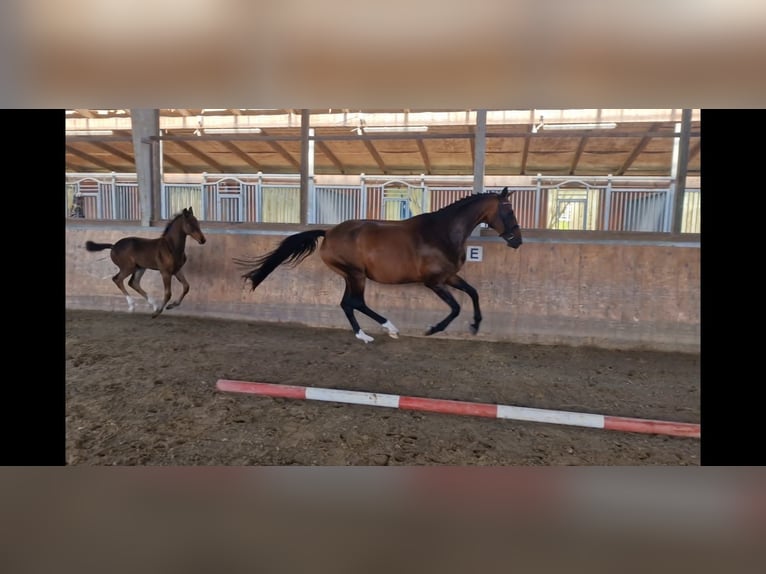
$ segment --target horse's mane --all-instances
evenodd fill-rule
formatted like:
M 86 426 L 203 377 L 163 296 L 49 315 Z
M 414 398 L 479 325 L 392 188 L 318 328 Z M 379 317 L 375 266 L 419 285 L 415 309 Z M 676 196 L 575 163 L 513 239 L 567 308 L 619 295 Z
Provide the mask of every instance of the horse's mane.
M 452 203 L 439 209 L 435 213 L 443 212 L 455 209 L 461 209 L 476 202 L 482 201 L 488 197 L 496 195 L 495 193 L 489 192 L 486 193 L 472 194 L 459 199 Z
M 162 234 L 162 236 L 166 235 L 169 231 L 171 227 L 179 218 L 183 216 L 183 211 L 182 211 L 178 213 L 167 223 L 167 224 Z

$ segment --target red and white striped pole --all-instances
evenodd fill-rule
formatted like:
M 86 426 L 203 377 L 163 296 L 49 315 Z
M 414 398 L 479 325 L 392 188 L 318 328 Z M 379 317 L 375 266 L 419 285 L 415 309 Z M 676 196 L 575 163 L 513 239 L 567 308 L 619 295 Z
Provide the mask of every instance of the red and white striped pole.
M 441 413 L 538 422 L 631 432 L 700 438 L 701 428 L 699 424 L 582 413 L 503 405 L 480 403 L 345 390 L 219 379 L 216 386 L 220 391 L 252 394 L 285 398 L 326 401 Z

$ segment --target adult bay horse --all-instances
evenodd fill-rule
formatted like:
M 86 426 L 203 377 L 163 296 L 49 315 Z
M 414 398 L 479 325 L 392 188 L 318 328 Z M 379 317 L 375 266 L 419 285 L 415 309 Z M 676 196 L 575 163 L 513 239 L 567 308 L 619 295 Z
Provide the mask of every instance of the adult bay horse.
M 130 313 L 135 309 L 135 303 L 123 284 L 125 279 L 130 276 L 128 285 L 141 295 L 155 309 L 152 318 L 157 317 L 165 308 L 170 309 L 179 306 L 191 287 L 181 270 L 187 259 L 185 252 L 186 237 L 191 236 L 201 245 L 207 241 L 191 207 L 177 214 L 166 226 L 161 236 L 155 239 L 136 237 L 125 237 L 112 244 L 87 241 L 84 247 L 89 251 L 99 251 L 111 248 L 110 257 L 120 270 L 111 278 L 126 297 Z M 140 285 L 141 278 L 147 269 L 159 270 L 164 284 L 164 298 L 161 305 L 151 299 Z M 171 279 L 174 275 L 181 283 L 183 290 L 178 300 L 168 304 L 171 297 Z
M 423 283 L 450 307 L 450 313 L 442 320 L 428 329 L 425 334 L 430 335 L 444 330 L 460 311 L 460 305 L 446 287 L 452 287 L 468 294 L 473 303 L 474 321 L 470 326 L 471 332 L 476 335 L 482 318 L 477 290 L 457 274 L 466 260 L 466 243 L 473 229 L 482 222 L 490 226 L 515 250 L 522 244 L 522 235 L 509 199 L 510 194 L 507 187 L 500 193 L 475 194 L 459 200 L 435 212 L 425 213 L 400 221 L 348 220 L 328 229 L 310 230 L 288 236 L 271 252 L 253 259 L 234 258 L 236 264 L 253 268 L 241 277 L 251 281 L 252 291 L 279 265 L 286 262 L 296 265 L 316 250 L 319 237 L 324 237 L 319 253 L 325 264 L 345 279 L 345 290 L 340 304 L 357 338 L 367 343 L 374 340 L 361 329 L 353 311 L 358 311 L 378 322 L 394 338 L 398 337 L 398 330 L 390 321 L 366 306 L 364 295 L 366 278 L 384 284 Z

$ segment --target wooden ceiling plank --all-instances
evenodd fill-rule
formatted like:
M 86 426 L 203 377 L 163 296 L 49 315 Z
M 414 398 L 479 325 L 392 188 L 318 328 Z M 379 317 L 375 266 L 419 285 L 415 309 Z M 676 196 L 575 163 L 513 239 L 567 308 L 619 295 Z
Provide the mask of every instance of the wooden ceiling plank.
M 122 159 L 128 163 L 135 165 L 135 158 L 131 155 L 124 152 L 112 146 L 105 143 L 99 142 L 94 142 L 93 145 L 109 153 Z
M 223 146 L 256 170 L 261 171 L 262 167 L 259 163 L 255 161 L 252 157 L 232 142 L 225 142 L 221 142 Z
M 179 171 L 183 173 L 190 173 L 191 171 L 189 168 L 173 158 L 173 157 L 166 153 L 163 153 L 163 161 L 168 164 L 174 167 Z
M 366 148 L 375 161 L 379 168 L 383 174 L 389 174 L 385 163 L 377 151 L 372 142 L 368 140 L 364 140 L 363 142 Z
M 346 170 L 344 166 L 340 161 L 324 142 L 318 141 L 316 144 L 317 148 L 326 156 L 341 174 L 346 174 Z
M 79 164 L 73 161 L 67 161 L 67 169 L 75 173 L 81 173 L 89 171 L 88 167 L 82 164 Z
M 226 171 L 223 166 L 222 166 L 206 154 L 197 149 L 190 144 L 184 141 L 177 141 L 176 144 L 184 149 L 205 163 L 213 167 L 220 173 L 225 173 Z
M 292 166 L 297 170 L 300 171 L 300 163 L 276 141 L 271 139 L 266 142 Z M 261 133 L 268 136 L 265 130 L 262 130 Z
M 701 148 L 701 140 L 700 140 L 690 147 L 688 159 L 690 160 L 695 157 L 700 152 Z
M 111 172 L 115 172 L 120 170 L 116 166 L 106 162 L 96 157 L 77 149 L 70 145 L 66 145 L 65 148 L 67 152 L 72 154 L 93 164 L 98 166 Z

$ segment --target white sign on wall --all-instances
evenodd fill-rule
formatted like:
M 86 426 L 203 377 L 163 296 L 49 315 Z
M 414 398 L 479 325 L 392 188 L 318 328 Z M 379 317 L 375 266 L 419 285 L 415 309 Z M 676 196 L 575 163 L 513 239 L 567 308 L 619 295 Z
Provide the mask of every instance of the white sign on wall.
M 483 246 L 467 246 L 467 255 L 466 257 L 467 261 L 482 261 L 483 253 Z

